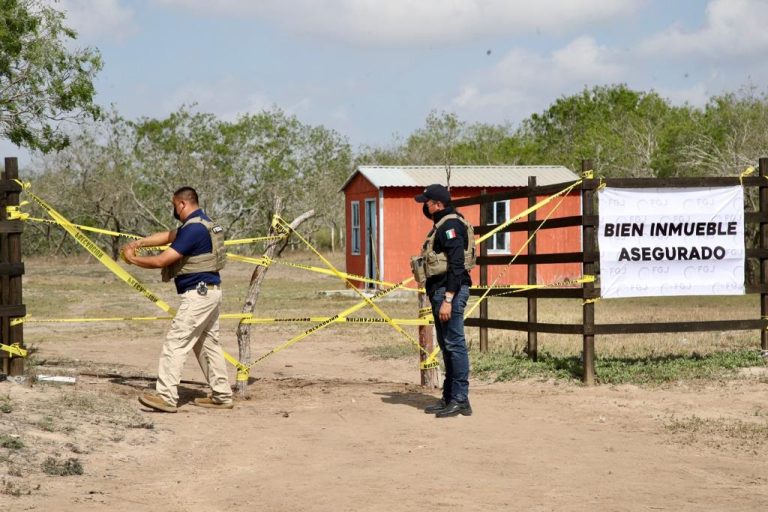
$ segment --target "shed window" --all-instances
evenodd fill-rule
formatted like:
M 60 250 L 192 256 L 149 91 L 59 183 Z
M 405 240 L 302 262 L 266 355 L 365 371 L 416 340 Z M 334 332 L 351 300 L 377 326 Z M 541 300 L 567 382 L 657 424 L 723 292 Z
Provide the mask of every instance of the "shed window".
M 509 201 L 499 201 L 492 204 L 491 218 L 487 220 L 489 225 L 497 225 L 506 221 L 509 217 Z M 502 233 L 497 233 L 487 241 L 487 247 L 489 252 L 508 252 L 509 240 L 509 232 L 504 232 Z
M 351 204 L 351 254 L 356 255 L 360 255 L 360 206 L 359 201 L 352 201 Z

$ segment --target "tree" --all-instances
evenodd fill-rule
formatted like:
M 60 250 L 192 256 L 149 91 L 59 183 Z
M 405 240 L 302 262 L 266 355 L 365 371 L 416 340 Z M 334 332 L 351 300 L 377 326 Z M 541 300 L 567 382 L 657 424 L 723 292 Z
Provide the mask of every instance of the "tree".
M 735 176 L 751 165 L 755 165 L 758 159 L 765 155 L 768 144 L 768 93 L 759 94 L 753 87 L 745 87 L 734 93 L 730 92 L 711 98 L 702 112 L 696 117 L 694 126 L 689 130 L 690 134 L 685 143 L 679 147 L 683 156 L 681 164 L 688 174 L 727 176 Z
M 557 99 L 545 112 L 533 115 L 522 123 L 519 136 L 527 140 L 526 146 L 533 151 L 530 163 L 566 165 L 572 169 L 579 169 L 581 159 L 592 159 L 598 172 L 605 175 L 634 177 L 658 175 L 661 171 L 653 166 L 667 161 L 658 157 L 660 147 L 674 149 L 664 145 L 663 136 L 674 132 L 666 131 L 670 121 L 685 118 L 655 92 L 636 92 L 623 85 L 611 85 L 584 89 L 581 93 Z
M 337 237 L 339 241 L 343 240 L 345 217 L 344 203 L 341 194 L 340 188 L 350 173 L 351 163 L 351 149 L 346 139 L 335 131 L 319 126 L 306 128 L 306 143 L 309 149 L 305 163 L 303 190 L 308 194 L 303 198 L 302 203 L 313 207 L 317 215 L 312 219 L 311 224 L 320 224 L 326 228 L 330 236 L 330 250 L 335 253 Z
M 102 66 L 99 52 L 94 48 L 68 49 L 68 40 L 76 40 L 76 32 L 64 25 L 64 15 L 41 0 L 0 0 L 0 135 L 17 145 L 46 152 L 66 147 L 70 140 L 62 125 L 68 122 L 77 122 L 98 117 L 100 110 L 93 102 L 95 91 L 93 79 Z
M 424 127 L 416 130 L 403 142 L 396 139 L 389 147 L 362 147 L 355 157 L 355 165 L 382 165 L 386 166 L 409 165 L 443 165 L 446 171 L 446 181 L 450 184 L 450 172 L 453 165 L 515 165 L 528 163 L 539 154 L 531 148 L 529 139 L 522 137 L 507 123 L 497 125 L 481 123 L 469 124 L 460 120 L 456 114 L 452 113 L 431 111 L 427 116 Z
M 34 189 L 49 201 L 71 222 L 123 233 L 144 234 L 152 231 L 141 210 L 137 208 L 136 198 L 131 189 L 138 181 L 135 163 L 132 157 L 134 143 L 132 127 L 113 110 L 107 116 L 95 123 L 81 126 L 79 130 L 71 133 L 71 144 L 62 150 L 49 153 L 36 161 L 38 169 L 34 182 Z M 51 245 L 50 232 L 46 229 L 41 237 L 36 237 L 34 232 L 28 239 L 32 245 Z M 106 237 L 110 245 L 113 258 L 118 257 L 120 245 L 126 241 L 115 237 Z M 72 243 L 58 244 L 60 251 Z
M 339 189 L 349 172 L 351 150 L 346 139 L 333 130 L 305 124 L 277 109 L 244 116 L 234 122 L 222 121 L 212 114 L 193 112 L 186 106 L 164 118 L 126 121 L 114 110 L 99 121 L 87 124 L 72 132 L 70 147 L 36 158 L 34 187 L 73 222 L 128 233 L 142 234 L 173 228 L 178 224 L 171 216 L 170 197 L 180 186 L 191 185 L 198 190 L 203 208 L 224 227 L 227 238 L 248 238 L 266 234 L 272 218 L 274 198 L 281 197 L 285 215 L 296 215 L 314 207 L 318 214 L 305 228 L 309 237 L 321 230 L 329 232 L 332 247 L 343 228 L 344 208 Z M 48 229 L 36 230 L 30 248 L 50 251 L 53 242 Z M 66 251 L 72 247 L 66 240 L 56 246 L 56 251 Z M 118 241 L 113 240 L 113 253 L 117 255 Z

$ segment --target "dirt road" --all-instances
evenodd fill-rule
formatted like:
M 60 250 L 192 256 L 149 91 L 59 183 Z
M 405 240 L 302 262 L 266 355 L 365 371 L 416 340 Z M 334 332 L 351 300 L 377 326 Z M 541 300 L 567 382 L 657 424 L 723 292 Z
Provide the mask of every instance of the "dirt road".
M 4 510 L 133 511 L 408 511 L 420 509 L 549 511 L 554 510 L 614 511 L 667 510 L 765 510 L 768 505 L 768 444 L 758 437 L 768 418 L 768 379 L 762 370 L 741 380 L 705 385 L 678 385 L 648 389 L 631 386 L 586 388 L 576 383 L 538 382 L 498 383 L 472 382 L 473 417 L 438 419 L 419 410 L 437 396 L 418 387 L 414 362 L 403 360 L 375 361 L 349 348 L 349 339 L 329 331 L 306 345 L 271 359 L 258 370 L 249 401 L 239 401 L 233 411 L 212 411 L 185 404 L 178 414 L 142 413 L 155 427 L 123 438 L 92 443 L 82 456 L 83 476 L 34 476 L 41 487 L 25 497 L 0 496 Z M 139 338 L 121 352 L 122 372 L 153 372 L 160 341 Z M 135 398 L 147 382 L 80 377 L 78 388 L 103 389 L 141 411 Z M 96 364 L 114 362 L 116 352 L 104 349 L 104 339 L 71 341 Z M 33 399 L 43 390 L 5 383 L 0 389 L 17 403 Z M 67 342 L 41 346 L 41 357 L 65 357 L 73 351 Z M 203 395 L 204 387 L 185 385 L 183 400 Z M 201 379 L 190 359 L 184 379 Z M 79 435 L 87 440 L 100 426 L 83 426 Z M 61 387 L 44 393 L 71 393 L 73 388 Z

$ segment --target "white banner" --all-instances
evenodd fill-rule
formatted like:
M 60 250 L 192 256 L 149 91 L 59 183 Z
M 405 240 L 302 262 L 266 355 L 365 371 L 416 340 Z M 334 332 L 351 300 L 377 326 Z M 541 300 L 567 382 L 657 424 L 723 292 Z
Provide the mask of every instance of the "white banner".
M 603 298 L 654 296 L 706 295 L 736 295 L 744 293 L 744 268 L 745 262 L 743 189 L 740 185 L 731 187 L 671 189 L 667 188 L 632 189 L 604 188 L 598 192 L 599 208 L 600 287 Z

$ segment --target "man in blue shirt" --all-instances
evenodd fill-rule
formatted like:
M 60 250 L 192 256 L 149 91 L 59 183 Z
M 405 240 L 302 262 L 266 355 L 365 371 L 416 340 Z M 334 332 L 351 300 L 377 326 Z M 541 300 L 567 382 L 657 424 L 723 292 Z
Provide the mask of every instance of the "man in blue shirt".
M 212 391 L 210 398 L 195 398 L 195 405 L 212 408 L 231 409 L 233 404 L 226 363 L 219 340 L 219 317 L 222 298 L 219 269 L 223 268 L 226 257 L 222 228 L 210 220 L 199 206 L 197 193 L 192 187 L 182 187 L 175 192 L 172 199 L 174 217 L 182 222 L 182 226 L 175 230 L 156 233 L 126 245 L 122 253 L 126 262 L 145 268 L 162 268 L 163 281 L 174 279 L 177 292 L 181 297 L 181 302 L 165 341 L 160 358 L 156 388 L 157 394 L 146 393 L 139 396 L 139 401 L 144 405 L 158 411 L 177 412 L 178 389 L 184 364 L 189 351 L 193 350 Z M 162 246 L 169 244 L 169 248 L 157 255 L 139 256 L 135 254 L 137 248 Z

